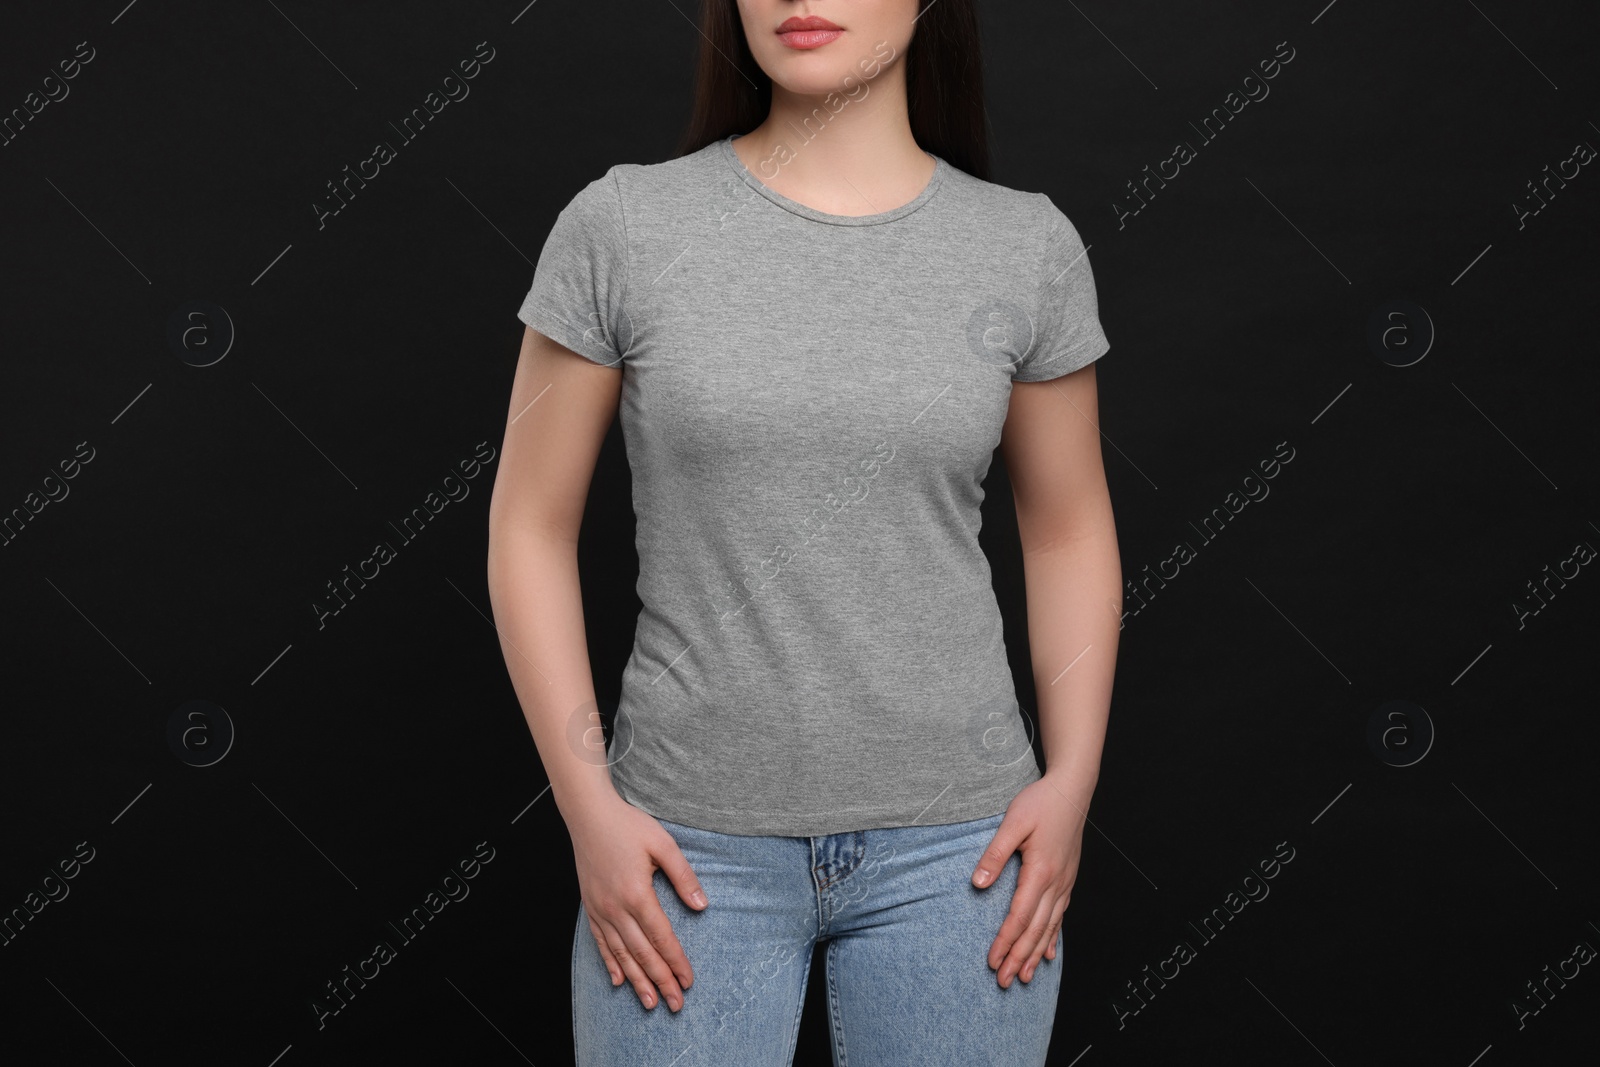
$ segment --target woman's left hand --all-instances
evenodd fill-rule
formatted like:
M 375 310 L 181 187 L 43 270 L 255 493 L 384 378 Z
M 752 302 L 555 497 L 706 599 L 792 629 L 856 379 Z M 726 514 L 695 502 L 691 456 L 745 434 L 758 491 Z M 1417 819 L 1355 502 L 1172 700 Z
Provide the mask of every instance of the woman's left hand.
M 1001 988 L 1007 988 L 1016 976 L 1029 983 L 1041 957 L 1055 960 L 1058 934 L 1078 870 L 1088 798 L 1068 800 L 1075 791 L 1047 775 L 1023 788 L 1013 799 L 973 875 L 973 884 L 982 889 L 992 884 L 1014 851 L 1020 850 L 1022 862 L 1011 907 L 987 956 Z

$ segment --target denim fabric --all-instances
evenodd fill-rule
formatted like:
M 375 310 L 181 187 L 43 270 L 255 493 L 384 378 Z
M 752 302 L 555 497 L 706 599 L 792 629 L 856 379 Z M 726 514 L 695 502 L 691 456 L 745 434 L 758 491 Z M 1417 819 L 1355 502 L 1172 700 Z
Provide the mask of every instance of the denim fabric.
M 700 913 L 684 905 L 664 873 L 655 872 L 655 890 L 696 976 L 680 1012 L 644 1008 L 629 981 L 613 988 L 580 903 L 572 955 L 573 1022 L 578 1067 L 781 1067 L 792 1063 L 814 944 L 825 942 L 827 997 L 835 1067 L 935 1067 L 939 1065 L 1025 1067 L 1044 1064 L 1054 1020 L 1062 960 L 1040 959 L 1031 982 L 1000 989 L 986 956 L 1012 901 L 1021 861 L 1014 853 L 994 884 L 980 891 L 971 884 L 971 872 L 1004 816 L 996 815 L 973 821 L 876 829 L 809 837 L 730 835 L 661 820 L 695 871 L 711 904 Z

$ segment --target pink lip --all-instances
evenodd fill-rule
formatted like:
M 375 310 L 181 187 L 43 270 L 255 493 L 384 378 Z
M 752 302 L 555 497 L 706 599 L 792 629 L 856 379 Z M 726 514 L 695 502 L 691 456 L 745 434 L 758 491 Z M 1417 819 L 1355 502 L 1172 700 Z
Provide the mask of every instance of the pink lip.
M 841 36 L 844 31 L 840 30 L 801 30 L 797 31 L 778 33 L 779 39 L 787 46 L 798 49 L 813 49 L 831 42 Z

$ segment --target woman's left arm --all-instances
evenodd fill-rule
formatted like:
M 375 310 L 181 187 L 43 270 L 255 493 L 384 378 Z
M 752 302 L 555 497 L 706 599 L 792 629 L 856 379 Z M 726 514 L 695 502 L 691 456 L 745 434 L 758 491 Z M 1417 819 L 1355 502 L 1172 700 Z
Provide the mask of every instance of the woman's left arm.
M 1024 564 L 1028 635 L 1038 702 L 1039 729 L 1046 765 L 1042 778 L 1017 793 L 972 877 L 978 888 L 990 885 L 1014 851 L 1021 851 L 1022 864 L 1011 906 L 987 957 L 1003 988 L 1018 976 L 1030 982 L 1041 955 L 1055 960 L 1057 936 L 1077 873 L 1087 812 L 1097 780 L 1111 697 L 1122 612 L 1122 576 L 1113 515 L 1101 456 L 1095 363 L 1043 382 L 1014 382 L 1000 449 L 1013 488 Z

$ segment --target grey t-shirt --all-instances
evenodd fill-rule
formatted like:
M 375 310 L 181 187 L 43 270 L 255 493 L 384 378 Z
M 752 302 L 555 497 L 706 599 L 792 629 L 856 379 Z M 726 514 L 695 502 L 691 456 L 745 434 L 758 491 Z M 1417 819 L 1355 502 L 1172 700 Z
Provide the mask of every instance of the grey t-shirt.
M 1073 225 L 1048 197 L 982 181 L 938 158 L 931 182 L 909 204 L 857 218 L 813 210 L 770 189 L 732 152 L 731 136 L 671 162 L 616 165 L 577 194 L 554 222 L 518 317 L 530 327 L 622 375 L 620 417 L 632 474 L 641 603 L 609 757 L 613 782 L 623 799 L 657 817 L 722 833 L 802 835 L 979 819 L 997 814 L 1040 773 L 1029 742 L 1034 731 L 1018 706 L 987 561 L 978 543 L 983 481 L 1000 438 L 1013 381 L 1045 381 L 1081 368 L 1108 351 L 1085 247 Z

